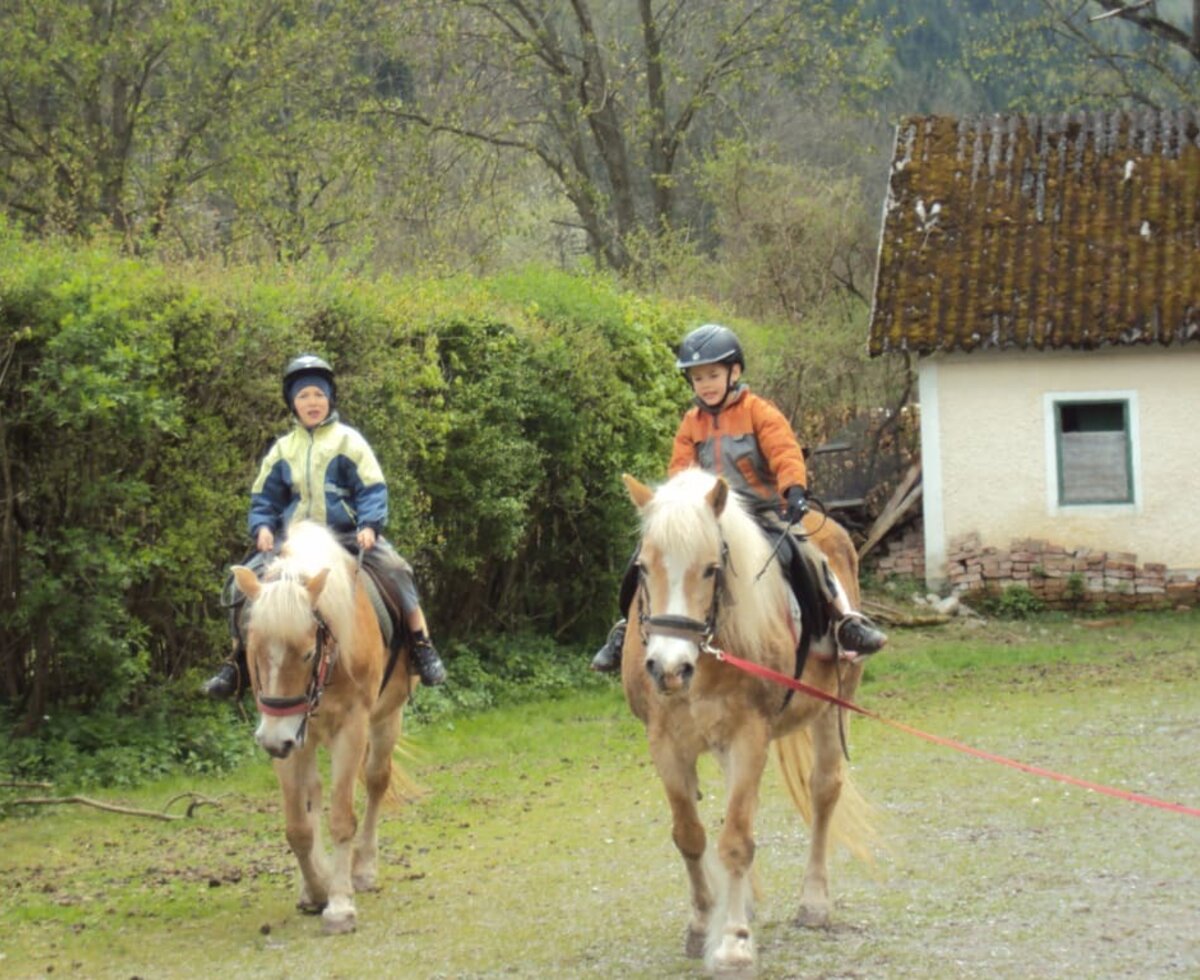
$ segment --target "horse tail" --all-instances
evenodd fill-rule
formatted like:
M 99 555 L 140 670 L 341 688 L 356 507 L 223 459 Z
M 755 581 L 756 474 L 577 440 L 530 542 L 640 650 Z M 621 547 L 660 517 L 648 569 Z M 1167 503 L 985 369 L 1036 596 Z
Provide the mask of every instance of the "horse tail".
M 842 845 L 853 855 L 868 864 L 873 863 L 878 836 L 873 817 L 874 809 L 858 790 L 839 756 L 840 792 L 828 827 L 828 838 L 831 845 Z M 806 727 L 797 729 L 775 741 L 776 756 L 789 796 L 805 823 L 811 827 L 813 820 L 813 780 L 815 750 L 810 730 Z
M 404 735 L 400 735 L 388 761 L 388 778 L 387 787 L 383 799 L 388 806 L 394 809 L 398 809 L 425 796 L 428 790 L 416 781 L 403 764 L 397 761 L 396 755 L 410 757 L 414 754 L 405 743 Z M 367 757 L 365 753 L 358 774 L 358 783 L 367 786 Z

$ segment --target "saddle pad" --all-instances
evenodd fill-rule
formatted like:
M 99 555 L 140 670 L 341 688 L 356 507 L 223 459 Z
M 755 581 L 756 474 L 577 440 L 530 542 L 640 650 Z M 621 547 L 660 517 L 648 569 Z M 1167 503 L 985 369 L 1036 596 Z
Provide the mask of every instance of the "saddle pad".
M 393 626 L 391 618 L 378 586 L 370 574 L 363 573 L 361 578 L 379 622 L 385 645 L 390 649 L 393 635 Z

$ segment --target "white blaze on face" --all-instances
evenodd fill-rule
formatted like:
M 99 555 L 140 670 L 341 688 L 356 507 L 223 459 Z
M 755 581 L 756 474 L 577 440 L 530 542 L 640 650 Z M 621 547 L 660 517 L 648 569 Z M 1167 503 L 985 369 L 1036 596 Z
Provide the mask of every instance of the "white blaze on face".
M 263 748 L 269 751 L 292 741 L 297 747 L 303 743 L 301 727 L 304 717 L 302 713 L 285 716 L 273 716 L 260 713 L 260 721 L 255 733 L 256 742 Z M 274 639 L 268 644 L 266 656 L 258 659 L 260 674 L 260 694 L 267 696 L 280 696 L 273 693 L 279 690 L 282 667 L 287 653 L 287 647 Z
M 703 620 L 707 610 L 694 614 L 688 605 L 687 584 L 687 573 L 693 563 L 681 555 L 662 556 L 660 560 L 666 571 L 667 586 L 665 608 L 652 610 L 654 615 L 670 615 Z M 661 666 L 663 673 L 669 675 L 677 673 L 684 665 L 695 665 L 700 651 L 695 642 L 677 637 L 651 634 L 647 647 L 647 656 L 654 659 Z

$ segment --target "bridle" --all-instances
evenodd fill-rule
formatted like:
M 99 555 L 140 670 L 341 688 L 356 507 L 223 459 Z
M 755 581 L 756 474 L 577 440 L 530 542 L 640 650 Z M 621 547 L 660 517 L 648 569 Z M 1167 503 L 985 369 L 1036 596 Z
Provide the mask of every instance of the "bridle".
M 643 644 L 647 644 L 651 635 L 672 637 L 694 642 L 702 653 L 715 653 L 717 649 L 713 645 L 721 597 L 724 590 L 726 569 L 729 563 L 729 551 L 727 543 L 721 538 L 720 562 L 710 567 L 713 584 L 708 610 L 703 621 L 691 617 L 671 614 L 659 615 L 649 615 L 650 599 L 645 568 L 638 564 L 638 592 L 640 597 L 638 618 L 639 630 Z
M 255 694 L 258 710 L 264 715 L 272 717 L 286 717 L 296 715 L 303 715 L 297 734 L 298 738 L 302 735 L 310 717 L 315 715 L 328 680 L 338 659 L 339 649 L 326 622 L 314 611 L 313 615 L 316 625 L 315 647 L 311 654 L 313 666 L 304 695 L 289 697 L 274 697 L 262 695 L 256 686 Z
M 287 717 L 299 714 L 304 716 L 297 731 L 298 738 L 303 736 L 309 719 L 316 715 L 323 693 L 340 654 L 340 647 L 336 642 L 328 625 L 314 608 L 313 615 L 316 626 L 314 651 L 309 655 L 313 657 L 313 667 L 304 695 L 284 698 L 265 696 L 255 690 L 256 704 L 261 714 L 271 717 Z M 361 572 L 363 561 L 361 548 L 356 555 L 355 578 Z

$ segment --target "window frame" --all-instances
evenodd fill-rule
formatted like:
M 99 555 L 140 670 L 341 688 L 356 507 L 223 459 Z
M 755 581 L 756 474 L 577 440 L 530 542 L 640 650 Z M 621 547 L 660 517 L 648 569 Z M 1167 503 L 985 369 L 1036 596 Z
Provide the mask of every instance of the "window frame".
M 1132 390 L 1100 390 L 1096 391 L 1067 391 L 1047 392 L 1044 397 L 1047 507 L 1050 514 L 1126 514 L 1139 512 L 1142 500 L 1139 434 L 1140 430 L 1137 392 Z M 1062 437 L 1061 419 L 1064 406 L 1097 403 L 1120 403 L 1123 407 L 1125 426 L 1125 450 L 1129 499 L 1069 502 L 1064 500 Z

